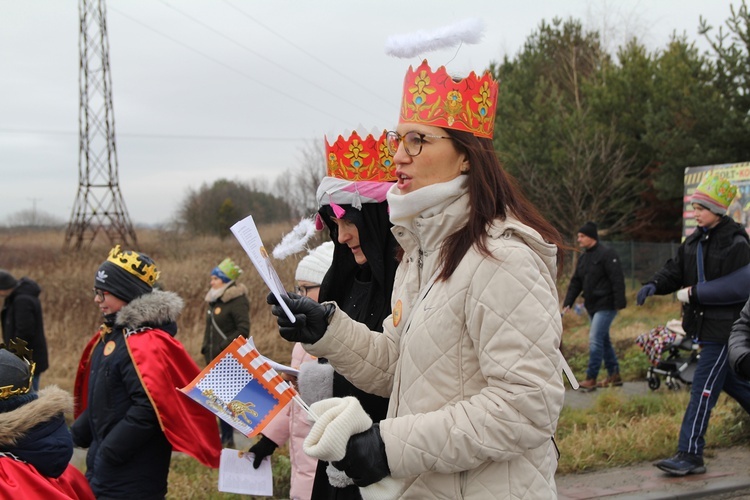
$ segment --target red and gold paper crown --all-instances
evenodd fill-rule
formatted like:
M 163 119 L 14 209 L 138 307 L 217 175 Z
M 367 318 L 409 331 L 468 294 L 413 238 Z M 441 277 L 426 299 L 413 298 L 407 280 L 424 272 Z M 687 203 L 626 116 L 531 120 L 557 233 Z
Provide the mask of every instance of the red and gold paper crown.
M 363 140 L 355 130 L 347 140 L 341 134 L 333 144 L 329 144 L 326 137 L 326 150 L 327 176 L 352 181 L 392 182 L 396 180 L 395 171 L 395 164 L 386 143 L 386 130 L 382 133 L 380 137 L 376 139 L 370 134 Z
M 478 137 L 489 138 L 493 137 L 498 91 L 498 84 L 487 71 L 480 79 L 474 72 L 459 81 L 454 81 L 443 66 L 433 73 L 426 60 L 415 70 L 410 66 L 405 78 L 400 118 L 400 123 L 416 123 L 469 132 Z

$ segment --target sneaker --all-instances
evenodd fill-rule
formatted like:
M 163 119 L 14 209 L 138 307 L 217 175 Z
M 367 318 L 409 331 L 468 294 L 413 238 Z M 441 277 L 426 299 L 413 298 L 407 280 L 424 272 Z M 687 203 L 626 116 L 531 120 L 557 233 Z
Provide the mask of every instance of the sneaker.
M 615 386 L 622 386 L 623 382 L 619 373 L 615 373 L 610 375 L 603 380 L 597 384 L 598 387 L 603 388 Z
M 690 474 L 701 474 L 706 472 L 706 468 L 702 456 L 697 455 L 684 452 L 678 452 L 675 456 L 655 463 L 654 465 L 661 470 L 673 476 L 684 476 Z
M 588 378 L 584 381 L 579 383 L 579 387 L 582 391 L 586 392 L 590 392 L 597 389 L 597 384 L 596 379 Z

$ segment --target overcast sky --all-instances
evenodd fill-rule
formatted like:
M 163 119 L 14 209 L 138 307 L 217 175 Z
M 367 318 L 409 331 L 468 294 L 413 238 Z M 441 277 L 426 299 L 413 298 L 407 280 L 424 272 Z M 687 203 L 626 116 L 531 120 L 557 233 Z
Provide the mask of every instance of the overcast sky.
M 396 124 L 405 69 L 427 58 L 433 68 L 444 64 L 452 75 L 484 70 L 491 62 L 515 55 L 542 20 L 577 18 L 587 27 L 606 32 L 605 44 L 612 49 L 634 35 L 652 50 L 664 48 L 674 30 L 694 41 L 704 50 L 708 46 L 696 33 L 701 15 L 717 28 L 730 16 L 730 2 L 702 0 L 486 0 L 369 0 L 106 0 L 120 189 L 133 223 L 156 223 L 170 220 L 189 189 L 223 178 L 238 180 L 265 179 L 270 185 L 278 174 L 301 161 L 302 151 L 322 142 L 325 135 L 348 134 L 353 129 L 391 129 Z M 0 226 L 9 215 L 32 208 L 69 221 L 78 186 L 79 28 L 78 0 L 0 0 Z M 481 18 L 487 26 L 481 43 L 400 60 L 384 54 L 388 36 L 439 28 L 467 18 Z

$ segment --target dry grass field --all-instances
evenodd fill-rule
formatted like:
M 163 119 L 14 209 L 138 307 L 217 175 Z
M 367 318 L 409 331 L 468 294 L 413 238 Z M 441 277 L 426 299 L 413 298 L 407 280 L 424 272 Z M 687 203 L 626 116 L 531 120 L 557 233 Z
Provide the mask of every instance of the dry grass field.
M 104 239 L 95 241 L 91 248 L 79 251 L 63 250 L 64 231 L 5 231 L 0 232 L 0 268 L 5 268 L 18 277 L 27 276 L 38 282 L 43 290 L 41 296 L 51 366 L 42 378 L 42 385 L 54 384 L 71 391 L 80 352 L 99 324 L 100 314 L 92 296 L 94 275 L 100 263 L 106 258 L 111 245 Z M 239 244 L 233 237 L 225 239 L 188 237 L 178 233 L 138 230 L 138 249 L 154 259 L 161 273 L 160 282 L 163 288 L 175 292 L 185 300 L 185 307 L 178 321 L 178 338 L 201 367 L 204 363 L 200 351 L 205 323 L 205 297 L 211 271 L 224 257 L 231 257 L 245 271 L 238 281 L 248 287 L 251 306 L 251 333 L 260 352 L 280 362 L 289 361 L 292 345 L 280 338 L 265 298 L 268 290 Z M 303 253 L 274 263 L 282 282 L 291 289 L 297 263 Z M 259 227 L 264 243 L 270 251 L 293 225 L 278 225 Z
M 91 249 L 75 252 L 63 250 L 64 231 L 27 232 L 0 230 L 0 265 L 18 277 L 29 276 L 40 284 L 43 290 L 41 297 L 51 365 L 42 377 L 42 386 L 54 384 L 71 391 L 80 352 L 101 321 L 92 297 L 93 275 L 110 250 L 109 242 L 97 241 Z M 687 401 L 687 391 L 668 391 L 663 388 L 642 397 L 624 398 L 618 391 L 598 391 L 594 408 L 586 410 L 563 409 L 558 428 L 557 442 L 562 454 L 558 472 L 568 473 L 621 465 L 658 458 L 675 448 L 680 421 Z M 199 365 L 204 365 L 200 350 L 204 327 L 205 297 L 210 270 L 228 255 L 246 271 L 239 280 L 249 288 L 251 307 L 251 333 L 260 352 L 279 362 L 288 362 L 292 346 L 279 337 L 275 322 L 265 301 L 267 289 L 237 241 L 232 237 L 226 239 L 189 237 L 179 233 L 140 230 L 138 250 L 151 255 L 160 270 L 162 287 L 179 294 L 185 301 L 185 308 L 178 322 L 178 337 Z M 672 296 L 652 297 L 644 307 L 635 307 L 635 290 L 628 290 L 628 307 L 618 314 L 611 331 L 625 381 L 644 381 L 649 362 L 633 341 L 638 335 L 679 315 L 679 305 Z M 169 499 L 233 499 L 241 496 L 218 493 L 216 489 L 218 474 L 188 457 L 176 457 L 172 462 L 169 480 Z M 716 448 L 750 441 L 747 414 L 732 400 L 723 395 L 713 415 L 707 439 L 707 455 Z M 579 380 L 584 379 L 588 352 L 588 318 L 570 313 L 564 317 L 563 351 Z M 288 498 L 289 462 L 284 447 L 273 456 L 275 498 Z M 262 226 L 258 229 L 269 252 L 292 226 L 288 225 Z M 282 281 L 291 289 L 295 269 L 301 254 L 274 263 Z M 566 283 L 560 283 L 560 295 L 565 293 Z

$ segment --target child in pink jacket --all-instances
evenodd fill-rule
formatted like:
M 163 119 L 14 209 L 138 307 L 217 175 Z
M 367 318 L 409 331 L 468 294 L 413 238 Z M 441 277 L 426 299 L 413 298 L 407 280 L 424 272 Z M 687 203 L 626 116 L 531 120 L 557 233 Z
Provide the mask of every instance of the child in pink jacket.
M 264 458 L 272 454 L 278 447 L 289 441 L 289 453 L 291 464 L 291 475 L 290 498 L 294 500 L 310 500 L 317 463 L 317 459 L 306 455 L 303 450 L 303 443 L 312 425 L 307 420 L 307 414 L 296 404 L 290 402 L 264 429 L 260 438 L 248 451 L 255 454 L 253 464 L 256 469 Z M 309 404 L 332 395 L 333 372 L 329 365 L 318 365 L 316 358 L 306 353 L 300 343 L 295 343 L 292 354 L 291 367 L 300 370 L 298 389 L 302 398 Z M 299 262 L 295 275 L 297 283 L 296 293 L 318 300 L 320 285 L 332 261 L 334 244 L 329 241 L 312 250 Z M 321 387 L 328 387 L 331 394 L 314 394 Z M 329 384 L 321 381 L 319 377 L 330 378 Z M 297 387 L 297 381 L 293 376 L 291 382 Z M 330 371 L 321 373 L 321 369 Z

